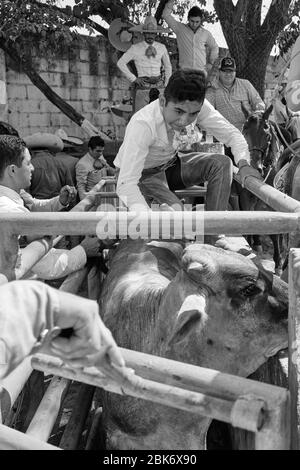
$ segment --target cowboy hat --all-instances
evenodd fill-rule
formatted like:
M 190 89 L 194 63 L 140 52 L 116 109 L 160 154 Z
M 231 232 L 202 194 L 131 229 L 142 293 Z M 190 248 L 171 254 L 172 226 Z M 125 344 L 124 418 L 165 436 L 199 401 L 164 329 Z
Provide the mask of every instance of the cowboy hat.
M 77 145 L 83 145 L 83 140 L 77 137 L 72 136 L 68 136 L 66 132 L 61 128 L 55 131 L 55 135 L 59 137 L 64 143 L 64 144 Z
M 31 150 L 40 149 L 46 149 L 54 153 L 58 152 L 63 150 L 64 145 L 62 140 L 59 136 L 52 134 L 39 132 L 22 138 L 24 140 L 28 149 L 33 149 Z
M 108 30 L 108 37 L 110 42 L 117 50 L 125 52 L 131 47 L 133 43 L 138 41 L 140 39 L 138 38 L 135 39 L 133 34 L 129 32 L 129 27 L 134 25 L 131 23 L 122 21 L 119 17 L 118 19 L 113 20 Z M 142 40 L 142 37 L 139 38 Z
M 167 28 L 163 28 L 162 26 L 158 26 L 157 22 L 155 17 L 148 15 L 145 19 L 145 20 L 144 24 L 141 24 L 133 26 L 134 27 L 129 28 L 129 31 L 135 32 L 146 33 L 156 33 L 169 32 L 171 31 Z

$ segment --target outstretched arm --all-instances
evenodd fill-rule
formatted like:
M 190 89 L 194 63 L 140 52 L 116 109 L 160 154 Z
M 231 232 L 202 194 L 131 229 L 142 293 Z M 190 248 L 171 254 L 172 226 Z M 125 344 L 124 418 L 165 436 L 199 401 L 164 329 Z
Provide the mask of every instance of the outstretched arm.
M 176 35 L 176 31 L 178 30 L 178 25 L 182 24 L 181 23 L 175 20 L 176 19 L 172 16 L 172 12 L 174 4 L 174 0 L 170 0 L 166 5 L 164 9 L 162 14 L 162 18 L 165 20 L 168 25 L 175 33 Z
M 58 356 L 68 363 L 83 366 L 89 363 L 89 357 L 106 348 L 106 352 L 111 362 L 118 366 L 124 366 L 123 359 L 109 331 L 104 325 L 100 317 L 97 302 L 56 290 L 42 283 L 35 281 L 14 281 L 0 286 L 0 377 L 4 377 L 27 356 L 36 351 L 42 334 L 46 329 L 50 330 L 57 326 L 59 332 L 67 329 L 69 334 L 67 338 L 58 336 L 43 346 L 41 342 L 41 352 L 46 352 Z

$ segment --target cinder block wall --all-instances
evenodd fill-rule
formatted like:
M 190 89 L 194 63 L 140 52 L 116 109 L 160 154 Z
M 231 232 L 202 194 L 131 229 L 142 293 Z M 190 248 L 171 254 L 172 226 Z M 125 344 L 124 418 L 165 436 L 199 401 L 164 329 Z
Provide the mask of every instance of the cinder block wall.
M 60 57 L 37 57 L 34 51 L 32 52 L 34 65 L 41 76 L 54 90 L 81 114 L 115 140 L 123 138 L 125 129 L 125 121 L 110 112 L 110 107 L 130 98 L 129 82 L 119 71 L 115 65 L 122 53 L 116 51 L 104 37 L 95 37 L 79 41 L 77 46 L 65 50 Z M 7 56 L 0 64 L 0 76 L 6 80 L 7 96 L 7 107 L 0 109 L 0 118 L 6 120 L 18 130 L 22 136 L 37 132 L 52 132 L 61 127 L 70 135 L 86 138 L 84 132 L 47 99 L 16 66 Z M 280 73 L 282 66 L 282 60 L 277 62 L 270 58 L 267 74 L 266 92 L 265 97 L 267 104 L 270 100 L 276 83 L 276 76 Z M 172 40 L 171 51 L 172 66 L 176 68 L 176 55 L 174 51 L 174 39 Z M 227 49 L 220 49 L 220 56 L 226 55 Z
M 119 57 L 114 49 L 103 37 L 87 38 L 87 44 L 83 43 L 66 51 L 59 57 L 37 57 L 33 50 L 33 62 L 40 75 L 53 90 L 64 99 L 81 114 L 104 132 L 117 139 L 124 137 L 124 120 L 111 114 L 110 107 L 130 98 L 129 82 L 126 78 L 122 77 L 115 64 Z M 17 70 L 15 65 L 6 56 L 6 82 L 8 102 L 7 114 L 9 123 L 15 127 L 24 136 L 36 132 L 52 132 L 61 127 L 70 135 L 87 138 L 85 133 L 45 97 L 38 88 L 33 85 L 27 75 Z

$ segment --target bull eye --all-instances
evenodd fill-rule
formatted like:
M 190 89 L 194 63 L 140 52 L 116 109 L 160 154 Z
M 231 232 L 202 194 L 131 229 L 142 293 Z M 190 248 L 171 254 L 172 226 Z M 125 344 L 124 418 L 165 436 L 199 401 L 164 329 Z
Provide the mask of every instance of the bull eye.
M 259 294 L 261 291 L 261 290 L 256 284 L 252 284 L 242 289 L 240 293 L 241 293 L 242 296 L 247 297 L 252 297 Z

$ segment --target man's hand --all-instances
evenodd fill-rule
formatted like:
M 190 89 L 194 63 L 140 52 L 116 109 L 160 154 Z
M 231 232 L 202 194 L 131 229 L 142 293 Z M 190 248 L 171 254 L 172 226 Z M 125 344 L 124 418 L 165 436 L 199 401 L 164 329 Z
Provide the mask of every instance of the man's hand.
M 60 308 L 54 316 L 54 324 L 59 335 L 55 337 L 50 334 L 49 341 L 46 340 L 42 348 L 42 352 L 49 352 L 59 357 L 65 362 L 75 367 L 83 367 L 94 364 L 92 358 L 96 354 L 98 362 L 100 353 L 116 366 L 122 367 L 126 364 L 110 332 L 103 323 L 100 317 L 98 305 L 95 301 L 89 300 L 60 291 L 59 296 Z
M 133 84 L 139 86 L 144 86 L 145 84 L 145 82 L 143 78 L 139 77 L 137 77 L 135 81 L 134 80 Z
M 75 187 L 73 186 L 65 185 L 67 186 L 62 187 L 60 191 L 59 200 L 59 201 L 63 206 L 67 206 L 74 203 L 76 201 L 77 191 Z
M 102 247 L 102 241 L 100 240 L 95 236 L 86 236 L 82 242 L 79 244 L 84 248 L 87 257 L 91 257 L 99 255 L 100 250 Z
M 238 162 L 239 172 L 237 173 L 239 177 L 240 175 L 242 187 L 244 187 L 245 183 L 245 181 L 249 176 L 253 176 L 260 180 L 264 180 L 263 179 L 261 175 L 258 170 L 257 170 L 250 165 L 248 161 L 244 160 L 241 160 Z

